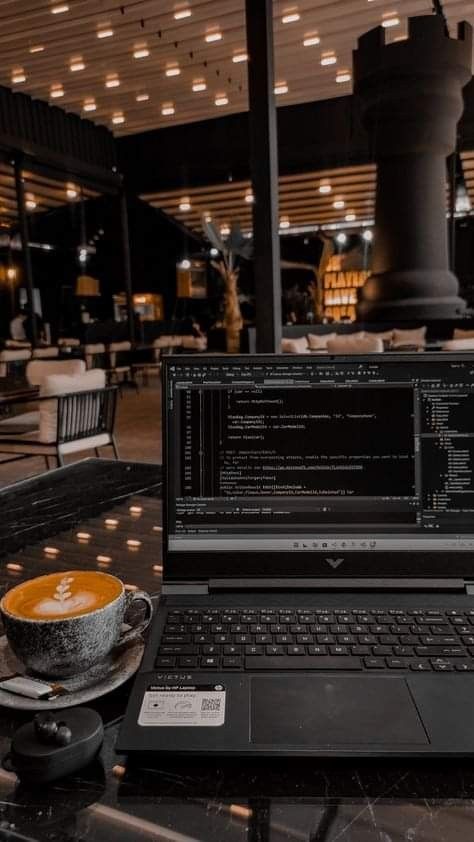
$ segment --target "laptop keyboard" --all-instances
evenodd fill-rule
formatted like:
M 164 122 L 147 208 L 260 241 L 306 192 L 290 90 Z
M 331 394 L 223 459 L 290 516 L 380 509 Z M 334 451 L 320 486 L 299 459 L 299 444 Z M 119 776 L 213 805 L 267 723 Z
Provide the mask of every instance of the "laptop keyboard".
M 176 608 L 168 611 L 155 663 L 156 668 L 185 668 L 189 670 L 227 670 L 231 671 L 302 670 L 388 671 L 397 670 L 420 672 L 432 671 L 461 672 L 474 671 L 474 610 L 404 609 L 290 609 L 275 608 L 259 609 L 237 608 L 207 609 Z

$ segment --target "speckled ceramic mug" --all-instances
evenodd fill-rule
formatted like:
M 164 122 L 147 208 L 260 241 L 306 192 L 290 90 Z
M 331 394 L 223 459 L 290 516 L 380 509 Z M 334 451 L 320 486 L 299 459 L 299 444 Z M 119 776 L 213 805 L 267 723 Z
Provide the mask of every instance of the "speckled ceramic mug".
M 35 578 L 18 585 L 7 592 L 0 602 L 0 610 L 11 649 L 30 671 L 52 677 L 65 677 L 84 672 L 105 657 L 115 645 L 124 644 L 137 638 L 146 628 L 151 620 L 153 609 L 149 595 L 141 591 L 126 593 L 123 583 L 111 574 L 94 571 L 70 571 Z M 131 604 L 137 601 L 145 602 L 146 613 L 143 620 L 123 633 L 122 626 Z

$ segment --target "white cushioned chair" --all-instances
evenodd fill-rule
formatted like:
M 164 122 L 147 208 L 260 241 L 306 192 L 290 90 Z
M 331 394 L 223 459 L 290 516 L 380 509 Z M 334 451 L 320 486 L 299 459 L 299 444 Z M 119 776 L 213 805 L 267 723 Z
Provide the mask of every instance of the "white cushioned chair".
M 117 391 L 115 387 L 105 387 L 105 371 L 93 369 L 77 376 L 51 375 L 43 380 L 39 402 L 39 423 L 37 429 L 19 436 L 9 435 L 2 435 L 0 426 L 0 453 L 12 457 L 2 461 L 7 462 L 37 456 L 43 456 L 49 469 L 49 458 L 53 457 L 59 466 L 63 464 L 65 455 L 93 449 L 98 457 L 100 447 L 111 446 L 116 459 L 118 455 L 114 434 L 115 415 Z M 19 404 L 18 400 L 11 400 L 10 405 Z
M 103 343 L 89 343 L 84 346 L 84 351 L 87 369 L 101 368 L 104 369 L 107 367 L 108 363 L 105 346 Z
M 419 349 L 424 349 L 426 345 L 426 338 L 427 326 L 414 329 L 394 329 L 391 344 L 391 348 L 403 348 L 403 346 L 410 346 Z
M 281 341 L 281 351 L 284 353 L 299 354 L 303 354 L 309 351 L 308 341 L 306 336 L 296 338 L 283 338 Z
M 467 351 L 474 350 L 474 335 L 470 338 L 454 339 L 445 341 L 440 348 L 445 351 Z
M 348 354 L 346 355 L 359 354 L 383 353 L 384 349 L 383 340 L 379 337 L 374 337 L 369 334 L 357 338 L 350 335 L 337 337 L 329 341 L 327 348 L 329 354 Z
M 310 351 L 327 351 L 327 344 L 329 340 L 336 338 L 337 335 L 336 332 L 332 332 L 322 335 L 309 333 L 307 336 L 307 341 Z
M 31 350 L 27 348 L 22 349 L 7 349 L 0 351 L 0 377 L 5 377 L 11 374 L 16 370 L 19 372 L 24 368 L 26 361 L 31 359 Z
M 458 339 L 465 339 L 474 338 L 474 329 L 467 329 L 455 328 L 453 334 L 453 339 L 457 340 Z
M 45 347 L 38 347 L 33 349 L 32 354 L 32 359 L 51 359 L 59 356 L 59 346 L 47 346 Z
M 57 375 L 78 376 L 82 374 L 86 371 L 86 365 L 84 360 L 78 359 L 70 360 L 33 360 L 28 363 L 26 367 L 26 378 L 29 384 L 33 386 L 41 386 L 45 378 L 52 375 Z

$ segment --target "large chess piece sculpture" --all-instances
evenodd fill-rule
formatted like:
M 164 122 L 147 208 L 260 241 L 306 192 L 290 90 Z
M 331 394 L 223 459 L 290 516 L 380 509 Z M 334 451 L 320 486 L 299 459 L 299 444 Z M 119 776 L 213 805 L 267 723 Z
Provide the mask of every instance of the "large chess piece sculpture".
M 385 30 L 380 26 L 362 36 L 354 53 L 354 89 L 361 105 L 363 121 L 369 133 L 372 155 L 377 164 L 377 183 L 372 274 L 360 292 L 358 315 L 360 320 L 430 319 L 455 317 L 463 312 L 466 303 L 458 296 L 458 280 L 449 269 L 447 228 L 446 157 L 455 150 L 456 128 L 463 111 L 462 90 L 471 77 L 472 45 L 472 28 L 465 22 L 459 24 L 457 40 L 447 36 L 442 17 L 434 15 L 409 18 L 408 39 L 385 44 Z

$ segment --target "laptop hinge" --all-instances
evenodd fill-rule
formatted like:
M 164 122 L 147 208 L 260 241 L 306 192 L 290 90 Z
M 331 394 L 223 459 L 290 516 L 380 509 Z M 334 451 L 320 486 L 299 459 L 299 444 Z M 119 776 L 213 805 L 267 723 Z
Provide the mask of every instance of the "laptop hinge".
M 215 592 L 280 591 L 288 592 L 311 591 L 317 592 L 340 591 L 348 592 L 352 591 L 377 592 L 383 591 L 402 592 L 418 592 L 433 591 L 466 592 L 465 582 L 461 579 L 418 579 L 412 578 L 348 579 L 316 579 L 304 578 L 298 579 L 282 578 L 278 579 L 274 578 L 232 579 L 210 579 L 209 584 L 209 593 Z
M 464 586 L 465 584 L 465 591 L 467 595 L 474 595 L 474 581 L 465 581 Z
M 209 588 L 207 583 L 197 582 L 177 582 L 175 583 L 170 582 L 162 584 L 161 593 L 164 595 L 192 595 L 203 594 L 205 595 L 209 593 Z

